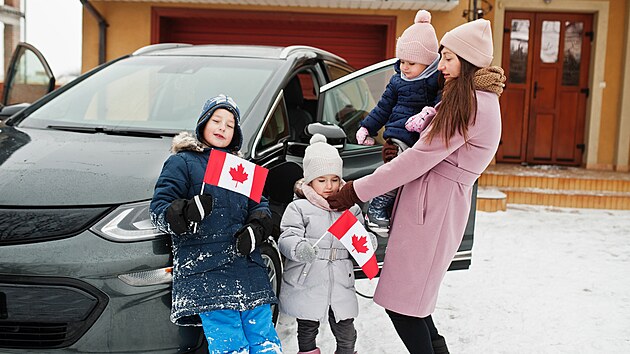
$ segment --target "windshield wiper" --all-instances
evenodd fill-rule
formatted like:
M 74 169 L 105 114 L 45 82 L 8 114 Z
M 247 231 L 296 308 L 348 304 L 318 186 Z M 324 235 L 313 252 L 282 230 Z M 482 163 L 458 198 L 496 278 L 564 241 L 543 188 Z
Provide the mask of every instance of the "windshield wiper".
M 78 126 L 56 125 L 48 125 L 47 128 L 57 130 L 84 133 L 91 133 L 89 134 L 99 133 L 111 135 L 146 137 L 161 137 L 168 136 L 172 137 L 178 134 L 172 131 L 149 130 L 135 129 L 115 129 L 99 126 Z

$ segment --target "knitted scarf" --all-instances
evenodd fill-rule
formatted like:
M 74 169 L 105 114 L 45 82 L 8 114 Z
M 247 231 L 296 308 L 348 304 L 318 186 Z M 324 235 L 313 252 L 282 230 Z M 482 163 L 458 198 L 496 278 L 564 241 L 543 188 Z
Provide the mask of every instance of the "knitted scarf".
M 502 93 L 505 86 L 504 82 L 507 80 L 504 74 L 504 70 L 498 66 L 491 66 L 477 70 L 475 74 L 474 81 L 475 89 L 480 90 L 492 92 L 500 96 Z
M 295 192 L 298 197 L 304 196 L 312 204 L 324 210 L 332 211 L 326 199 L 315 192 L 315 190 L 310 186 L 306 184 L 301 184 L 298 186 L 296 182 Z M 346 184 L 342 179 L 340 186 L 341 187 Z

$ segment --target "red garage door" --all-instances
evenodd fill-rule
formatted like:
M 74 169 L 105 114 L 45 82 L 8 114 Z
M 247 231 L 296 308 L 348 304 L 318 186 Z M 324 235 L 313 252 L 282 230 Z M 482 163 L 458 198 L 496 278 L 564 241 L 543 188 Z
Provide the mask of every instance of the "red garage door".
M 293 13 L 239 11 L 230 11 L 154 8 L 152 24 L 152 43 L 177 42 L 196 44 L 249 44 L 285 46 L 292 45 L 307 45 L 321 48 L 343 57 L 355 68 L 361 68 L 394 56 L 395 17 L 387 16 L 335 15 Z

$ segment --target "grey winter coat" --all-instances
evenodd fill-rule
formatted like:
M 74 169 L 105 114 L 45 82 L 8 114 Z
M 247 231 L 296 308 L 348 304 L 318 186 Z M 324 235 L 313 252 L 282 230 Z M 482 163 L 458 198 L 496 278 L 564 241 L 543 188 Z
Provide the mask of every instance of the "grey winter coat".
M 279 311 L 296 318 L 323 322 L 327 318 L 328 308 L 332 307 L 336 321 L 354 318 L 358 315 L 358 302 L 355 292 L 353 266 L 351 256 L 339 240 L 329 233 L 317 244 L 319 248 L 317 259 L 310 263 L 298 262 L 295 252 L 299 242 L 315 243 L 342 213 L 330 210 L 326 201 L 309 186 L 303 186 L 303 192 L 308 199 L 296 199 L 288 205 L 283 215 L 280 228 L 282 232 L 279 239 L 279 247 L 286 260 L 279 299 Z M 355 204 L 350 210 L 359 220 L 363 220 L 360 208 Z M 311 202 L 316 197 L 315 203 Z

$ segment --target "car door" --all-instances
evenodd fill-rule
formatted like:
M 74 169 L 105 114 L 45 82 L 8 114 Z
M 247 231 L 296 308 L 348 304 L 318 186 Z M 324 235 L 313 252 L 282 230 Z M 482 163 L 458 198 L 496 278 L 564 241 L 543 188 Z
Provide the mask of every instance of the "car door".
M 382 141 L 382 130 L 376 138 L 376 144 L 372 146 L 365 146 L 357 144 L 355 135 L 360 126 L 361 120 L 366 117 L 378 102 L 394 72 L 393 64 L 397 61 L 393 58 L 373 65 L 342 77 L 320 88 L 319 113 L 318 121 L 327 124 L 335 124 L 342 128 L 346 134 L 346 141 L 340 154 L 344 162 L 344 177 L 349 180 L 357 179 L 372 172 L 376 168 L 382 164 L 381 151 Z
M 2 109 L 0 112 L 0 119 L 5 118 L 25 107 L 52 91 L 55 87 L 55 78 L 46 60 L 39 50 L 27 43 L 20 42 L 17 46 L 11 58 L 5 79 L 2 100 Z
M 397 59 L 392 58 L 344 76 L 323 86 L 320 90 L 318 121 L 324 124 L 334 124 L 342 128 L 346 134 L 346 140 L 344 144 L 338 145 L 341 149 L 340 154 L 344 162 L 344 179 L 353 180 L 369 174 L 375 169 L 382 164 L 381 149 L 383 141 L 382 136 L 383 128 L 375 139 L 377 143 L 373 146 L 358 146 L 355 135 L 361 121 L 375 107 L 394 73 L 394 64 Z M 450 268 L 451 270 L 468 268 L 471 260 L 476 206 L 476 196 L 477 186 L 475 182 L 471 209 L 463 240 Z M 379 247 L 377 251 L 377 258 L 380 264 L 383 260 L 387 239 L 379 237 Z

